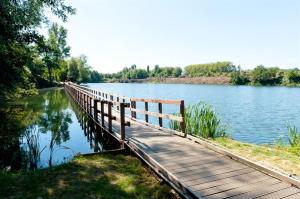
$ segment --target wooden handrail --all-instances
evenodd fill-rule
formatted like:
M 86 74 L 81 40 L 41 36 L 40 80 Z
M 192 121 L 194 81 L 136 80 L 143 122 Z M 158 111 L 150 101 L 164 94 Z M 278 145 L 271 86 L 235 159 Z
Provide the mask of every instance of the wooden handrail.
M 111 132 L 111 120 L 114 120 L 115 116 L 112 116 L 112 108 L 119 113 L 121 105 L 125 108 L 130 108 L 131 118 L 138 121 L 136 113 L 144 114 L 145 118 L 144 117 L 145 122 L 150 124 L 149 121 L 149 116 L 153 116 L 158 118 L 158 123 L 160 127 L 163 127 L 163 119 L 167 119 L 179 122 L 181 131 L 186 138 L 185 125 L 185 116 L 184 109 L 185 109 L 183 100 L 168 100 L 156 99 L 134 98 L 130 98 L 107 92 L 105 92 L 72 83 L 67 83 L 68 86 L 76 90 L 77 96 L 79 103 L 83 104 L 84 109 L 90 114 L 94 114 L 91 108 L 93 99 L 100 99 L 101 109 L 100 111 L 101 115 L 101 122 L 105 128 L 104 117 L 108 117 L 108 128 Z M 171 114 L 167 114 L 163 113 L 163 104 L 168 105 L 179 105 L 179 115 Z M 158 108 L 158 112 L 149 111 L 149 103 L 156 103 Z M 144 103 L 144 110 L 138 109 L 136 104 L 141 102 Z M 104 104 L 108 105 L 108 112 L 110 113 L 105 113 Z M 122 118 L 119 118 L 118 122 L 122 122 Z M 126 113 L 124 110 L 124 116 Z M 127 101 L 129 103 L 124 103 Z
M 157 103 L 167 104 L 171 104 L 180 105 L 181 101 L 182 100 L 169 100 L 153 99 L 137 98 L 130 98 L 130 101 L 139 102 Z

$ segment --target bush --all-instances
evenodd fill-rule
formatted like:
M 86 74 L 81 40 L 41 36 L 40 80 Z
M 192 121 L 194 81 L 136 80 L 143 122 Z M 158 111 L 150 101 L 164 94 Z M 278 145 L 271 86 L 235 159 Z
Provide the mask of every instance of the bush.
M 231 72 L 235 72 L 237 70 L 235 66 L 230 62 L 215 62 L 217 63 L 198 64 L 190 65 L 185 67 L 185 75 L 192 77 L 210 76 L 214 76 L 231 73 Z

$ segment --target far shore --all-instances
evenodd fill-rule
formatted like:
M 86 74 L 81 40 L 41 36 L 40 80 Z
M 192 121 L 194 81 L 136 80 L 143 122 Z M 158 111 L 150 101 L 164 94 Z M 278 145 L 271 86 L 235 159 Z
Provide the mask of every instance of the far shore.
M 137 79 L 119 79 L 113 80 L 110 82 L 121 83 L 157 83 L 176 84 L 213 84 L 226 85 L 230 85 L 230 77 L 223 76 L 220 76 L 216 77 L 188 77 L 168 78 L 157 78 Z

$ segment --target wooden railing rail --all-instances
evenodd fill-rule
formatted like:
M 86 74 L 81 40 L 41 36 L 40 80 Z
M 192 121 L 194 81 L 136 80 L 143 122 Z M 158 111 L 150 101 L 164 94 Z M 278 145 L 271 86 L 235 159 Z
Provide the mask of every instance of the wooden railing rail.
M 112 111 L 112 109 L 118 112 L 121 112 L 121 105 L 125 103 L 125 108 L 130 108 L 130 115 L 128 115 L 132 120 L 141 121 L 140 118 L 137 118 L 137 113 L 143 114 L 144 118 L 143 123 L 147 124 L 156 125 L 149 121 L 149 116 L 158 117 L 158 127 L 163 129 L 163 119 L 167 119 L 178 122 L 180 125 L 180 129 L 186 138 L 185 125 L 184 100 L 167 100 L 155 99 L 135 98 L 131 98 L 112 93 L 100 91 L 101 90 L 92 89 L 88 87 L 79 85 L 72 83 L 65 84 L 68 85 L 75 89 L 83 95 L 84 108 L 88 113 L 92 113 L 92 110 L 87 110 L 93 102 L 89 100 L 96 99 L 101 100 L 101 108 L 103 103 L 107 103 L 107 108 L 109 113 L 104 113 L 101 117 L 101 122 L 104 116 L 109 117 L 108 122 L 109 122 L 109 131 L 110 129 L 110 124 L 112 120 L 116 120 L 117 117 L 111 117 L 110 119 L 109 115 Z M 175 105 L 179 106 L 178 114 L 169 114 L 163 113 L 163 105 Z M 157 104 L 157 111 L 149 111 L 149 103 Z M 137 103 L 144 103 L 144 109 L 137 109 Z M 122 118 L 118 117 L 118 121 L 118 122 L 122 123 Z M 127 113 L 124 109 L 124 115 Z M 128 123 L 124 121 L 126 125 Z

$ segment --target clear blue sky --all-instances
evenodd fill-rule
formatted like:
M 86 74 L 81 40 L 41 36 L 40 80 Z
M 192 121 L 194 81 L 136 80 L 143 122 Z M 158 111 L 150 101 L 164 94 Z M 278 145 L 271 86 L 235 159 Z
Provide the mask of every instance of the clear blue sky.
M 87 0 L 73 0 L 69 3 L 77 9 L 77 14 L 70 17 L 68 23 L 64 25 L 68 30 L 68 43 L 71 47 L 72 56 L 83 54 L 87 55 L 89 63 L 93 68 L 101 72 L 115 72 L 136 63 L 138 67 L 153 66 L 157 63 L 161 66 L 184 66 L 191 64 L 219 61 L 231 61 L 245 69 L 252 68 L 260 64 L 268 66 L 278 66 L 285 68 L 300 67 L 300 0 Z

